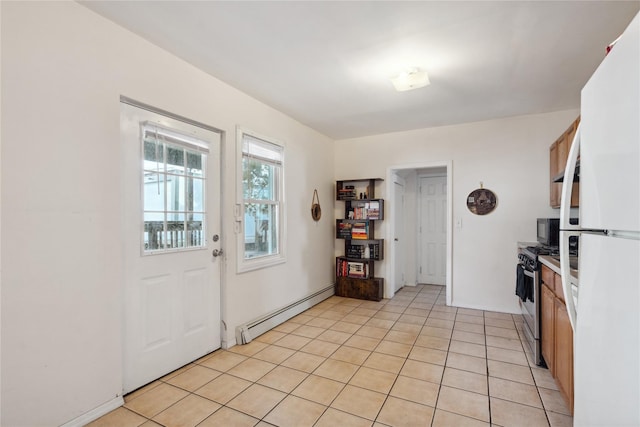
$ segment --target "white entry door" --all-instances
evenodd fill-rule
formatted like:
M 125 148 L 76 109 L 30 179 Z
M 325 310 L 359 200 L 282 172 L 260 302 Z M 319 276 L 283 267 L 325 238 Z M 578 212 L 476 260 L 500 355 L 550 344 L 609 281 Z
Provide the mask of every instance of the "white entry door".
M 419 272 L 419 282 L 428 284 L 445 285 L 446 281 L 446 250 L 447 234 L 446 223 L 447 201 L 447 177 L 420 177 L 420 249 Z
M 132 391 L 220 347 L 221 339 L 220 276 L 222 257 L 212 255 L 220 253 L 220 136 L 217 132 L 121 102 L 121 141 L 123 153 L 121 175 L 123 194 L 123 240 L 125 258 L 124 297 L 124 393 Z

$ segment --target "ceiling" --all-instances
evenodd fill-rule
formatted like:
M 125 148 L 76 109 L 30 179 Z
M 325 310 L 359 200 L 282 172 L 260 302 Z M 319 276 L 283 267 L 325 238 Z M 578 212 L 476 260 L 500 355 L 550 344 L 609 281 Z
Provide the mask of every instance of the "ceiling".
M 579 108 L 579 91 L 604 57 L 606 46 L 622 32 L 640 8 L 639 1 L 436 1 L 414 2 L 386 1 L 277 1 L 233 1 L 89 1 L 82 4 L 221 80 L 334 139 L 340 139 L 398 131 L 470 122 L 519 115 Z M 417 67 L 430 73 L 431 86 L 407 92 L 396 92 L 389 79 L 407 67 Z

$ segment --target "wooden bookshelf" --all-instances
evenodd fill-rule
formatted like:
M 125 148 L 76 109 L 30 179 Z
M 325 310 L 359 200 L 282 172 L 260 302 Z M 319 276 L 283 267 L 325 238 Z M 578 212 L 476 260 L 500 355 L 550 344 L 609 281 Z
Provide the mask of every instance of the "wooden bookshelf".
M 336 257 L 336 281 L 335 294 L 339 296 L 378 301 L 382 300 L 384 287 L 384 279 L 375 277 L 375 263 L 384 259 L 384 239 L 375 239 L 375 222 L 384 219 L 384 200 L 375 198 L 375 186 L 377 181 L 383 181 L 379 178 L 367 179 L 342 180 L 336 182 L 336 201 L 344 204 L 344 217 L 336 220 L 336 239 L 344 239 L 344 255 Z

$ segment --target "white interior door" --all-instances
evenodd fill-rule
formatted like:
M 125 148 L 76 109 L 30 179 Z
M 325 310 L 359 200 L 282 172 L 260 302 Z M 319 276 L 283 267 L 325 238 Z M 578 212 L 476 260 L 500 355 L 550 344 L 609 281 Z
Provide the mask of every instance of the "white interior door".
M 405 285 L 405 270 L 406 262 L 404 247 L 406 243 L 405 240 L 404 224 L 405 226 L 404 211 L 404 182 L 394 181 L 394 204 L 393 208 L 394 234 L 394 280 L 394 293 Z
M 121 106 L 122 181 L 123 195 L 123 241 L 125 258 L 124 321 L 124 392 L 130 392 L 220 347 L 221 341 L 220 316 L 220 265 L 223 257 L 213 257 L 212 252 L 221 248 L 220 233 L 220 133 L 136 107 L 123 102 Z
M 420 213 L 419 217 L 420 243 L 420 257 L 418 279 L 420 283 L 424 283 L 440 285 L 446 285 L 446 252 L 447 232 L 446 223 L 447 201 L 447 180 L 445 176 L 437 177 L 420 177 Z

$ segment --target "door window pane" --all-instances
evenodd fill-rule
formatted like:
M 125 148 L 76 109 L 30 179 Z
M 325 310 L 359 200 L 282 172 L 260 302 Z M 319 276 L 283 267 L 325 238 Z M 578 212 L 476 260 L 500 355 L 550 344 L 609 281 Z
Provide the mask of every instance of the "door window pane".
M 171 176 L 170 174 L 167 178 L 167 210 L 172 211 L 185 211 L 186 207 L 185 202 L 187 189 L 186 186 L 186 179 L 182 176 Z
M 167 236 L 165 248 L 170 249 L 182 248 L 185 247 L 186 228 L 185 219 L 185 213 L 169 213 L 167 216 Z
M 154 251 L 163 248 L 165 240 L 164 223 L 164 212 L 144 212 L 144 234 L 143 239 L 145 251 Z
M 164 170 L 164 164 L 163 157 L 164 153 L 162 144 L 158 144 L 153 141 L 146 140 L 144 143 L 144 153 L 145 169 L 154 170 Z
M 204 211 L 204 202 L 205 198 L 204 191 L 204 181 L 201 179 L 187 178 L 187 189 L 186 194 L 188 198 L 187 201 L 187 210 L 191 211 L 202 212 Z
M 203 177 L 203 169 L 202 167 L 203 157 L 207 157 L 200 154 L 192 153 L 187 152 L 187 174 L 192 176 L 199 177 Z
M 143 235 L 143 253 L 156 253 L 191 248 L 205 247 L 205 200 L 206 180 L 204 166 L 206 162 L 206 142 L 200 141 L 190 149 L 194 137 L 182 137 L 179 133 L 164 129 L 161 134 L 154 131 L 154 127 L 143 127 L 143 172 L 142 185 L 144 230 Z M 170 132 L 170 137 L 165 136 Z
M 174 174 L 184 174 L 185 168 L 185 160 L 184 151 L 182 148 L 178 148 L 169 146 L 167 148 L 167 172 Z
M 165 175 L 156 173 L 145 172 L 143 179 L 143 187 L 144 211 L 164 211 L 165 195 L 165 185 L 164 181 Z
M 199 247 L 204 245 L 204 231 L 203 227 L 204 221 L 204 214 L 192 214 L 187 220 L 187 232 L 186 247 Z

